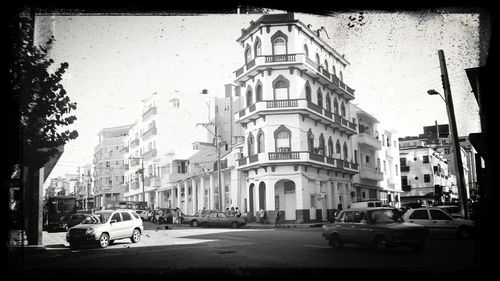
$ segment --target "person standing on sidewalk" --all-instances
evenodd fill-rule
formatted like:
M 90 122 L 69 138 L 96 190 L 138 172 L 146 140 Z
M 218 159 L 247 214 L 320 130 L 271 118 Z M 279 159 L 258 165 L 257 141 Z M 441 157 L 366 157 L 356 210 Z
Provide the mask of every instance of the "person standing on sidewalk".
M 277 211 L 276 215 L 275 226 L 276 228 L 280 228 L 281 226 L 281 215 L 279 209 L 275 210 Z
M 262 208 L 261 208 L 258 213 L 259 215 L 261 225 L 262 224 L 264 224 L 265 212 Z

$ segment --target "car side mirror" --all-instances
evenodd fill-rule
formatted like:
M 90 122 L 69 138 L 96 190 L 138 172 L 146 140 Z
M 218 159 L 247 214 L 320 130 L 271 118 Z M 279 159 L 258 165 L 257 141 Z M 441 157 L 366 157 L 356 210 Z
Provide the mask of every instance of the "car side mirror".
M 112 224 L 117 222 L 118 221 L 114 219 L 109 222 Z

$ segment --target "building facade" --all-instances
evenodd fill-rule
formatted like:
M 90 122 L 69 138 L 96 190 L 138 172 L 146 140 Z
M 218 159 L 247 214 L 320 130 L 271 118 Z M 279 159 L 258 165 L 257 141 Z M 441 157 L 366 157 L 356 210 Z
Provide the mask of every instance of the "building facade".
M 111 202 L 120 200 L 125 190 L 125 186 L 124 177 L 125 167 L 123 159 L 123 140 L 128 136 L 131 125 L 114 127 L 102 129 L 98 135 L 99 139 L 99 143 L 95 146 L 93 163 L 94 165 L 94 171 L 93 175 L 94 181 L 94 200 L 96 209 L 107 208 Z
M 349 105 L 354 96 L 354 90 L 345 84 L 348 61 L 325 42 L 317 33 L 295 18 L 293 13 L 263 16 L 244 30 L 236 41 L 242 45 L 244 65 L 236 71 L 236 84 L 240 85 L 242 94 L 241 109 L 235 116 L 235 121 L 243 127 L 245 132 L 243 145 L 239 147 L 237 168 L 246 178 L 245 186 L 241 190 L 241 201 L 251 217 L 261 209 L 265 210 L 268 218 L 273 218 L 277 210 L 283 213 L 286 221 L 304 222 L 326 220 L 333 215 L 335 209 L 349 205 L 352 200 L 352 177 L 358 173 L 358 166 L 354 161 L 352 136 L 357 134 L 357 125 L 353 123 Z
M 351 104 L 351 113 L 355 115 L 358 122 L 359 132 L 357 135 L 353 135 L 354 153 L 354 159 L 355 163 L 359 164 L 359 174 L 355 175 L 353 179 L 354 193 L 354 202 L 380 200 L 385 205 L 389 205 L 395 207 L 400 207 L 401 183 L 401 177 L 399 169 L 399 149 L 396 131 L 384 128 L 377 119 L 357 106 Z

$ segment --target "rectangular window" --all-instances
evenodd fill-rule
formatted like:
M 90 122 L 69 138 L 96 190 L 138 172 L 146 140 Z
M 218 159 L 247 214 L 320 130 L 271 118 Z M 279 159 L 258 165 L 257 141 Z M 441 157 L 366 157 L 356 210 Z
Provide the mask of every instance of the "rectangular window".
M 310 202 L 311 206 L 309 207 L 314 208 L 316 207 L 316 198 L 315 194 L 310 194 Z
M 275 196 L 275 207 L 278 211 L 280 207 L 279 204 L 279 196 Z
M 430 174 L 424 174 L 424 182 L 430 182 Z
M 401 176 L 401 183 L 403 186 L 407 186 L 408 185 L 408 181 L 407 176 Z
M 397 164 L 395 166 L 396 171 L 395 169 L 396 172 L 395 173 L 396 176 L 398 176 L 399 170 L 398 172 L 399 168 Z
M 354 150 L 354 161 L 357 165 L 358 163 L 358 151 L 356 150 Z
M 383 146 L 387 145 L 385 143 L 386 140 L 384 134 L 382 134 L 382 140 Z
M 429 157 L 430 156 L 427 155 L 423 156 L 423 163 L 429 163 Z
M 377 165 L 376 169 L 379 170 L 380 170 L 381 163 L 380 162 L 380 158 L 377 158 Z
M 390 140 L 388 136 L 387 139 L 387 147 L 388 147 L 392 146 L 390 144 Z
M 400 164 L 403 168 L 403 166 L 407 166 L 406 159 L 407 158 L 400 158 Z
M 385 174 L 386 170 L 386 160 L 383 160 L 383 171 Z
M 371 156 L 367 155 L 365 157 L 366 162 L 365 160 L 365 163 L 370 163 L 370 157 Z
M 286 181 L 288 182 L 284 182 L 284 193 L 287 194 L 291 194 L 295 193 L 294 183 L 290 181 Z

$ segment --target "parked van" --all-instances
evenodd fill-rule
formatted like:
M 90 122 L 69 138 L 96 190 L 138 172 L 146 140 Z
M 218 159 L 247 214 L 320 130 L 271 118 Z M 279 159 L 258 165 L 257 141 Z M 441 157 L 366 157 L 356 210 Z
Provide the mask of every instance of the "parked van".
M 363 201 L 361 202 L 355 202 L 351 203 L 350 208 L 358 208 L 375 207 L 382 207 L 382 202 L 380 201 Z

